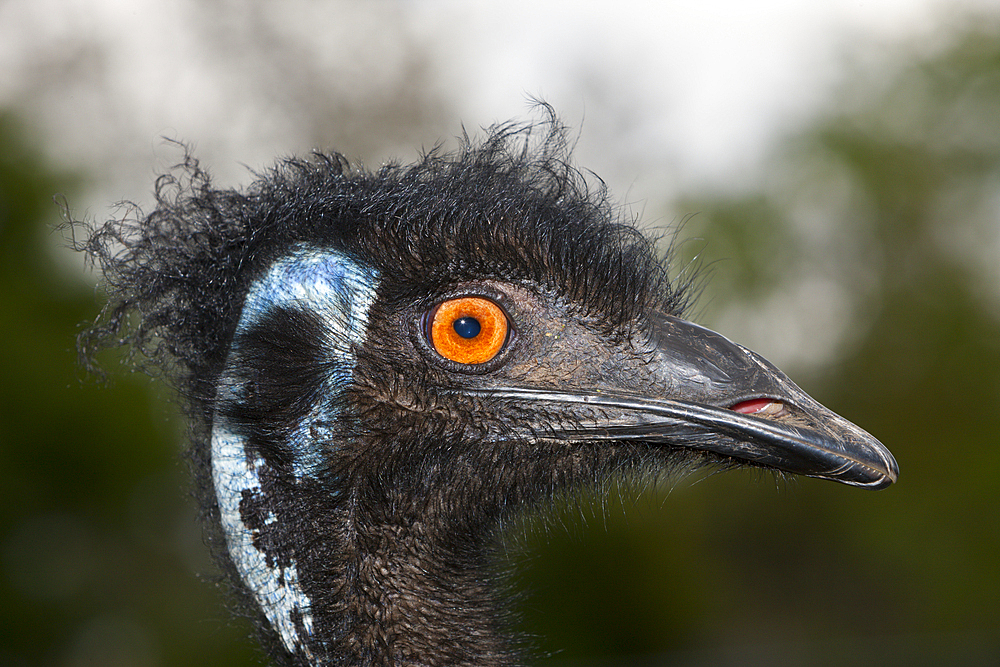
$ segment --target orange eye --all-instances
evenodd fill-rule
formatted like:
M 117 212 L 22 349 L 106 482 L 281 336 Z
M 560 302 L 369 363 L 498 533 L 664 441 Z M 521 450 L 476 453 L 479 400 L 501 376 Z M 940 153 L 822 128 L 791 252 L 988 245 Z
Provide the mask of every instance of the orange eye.
M 430 332 L 431 341 L 437 352 L 447 359 L 464 364 L 479 364 L 487 362 L 497 355 L 506 341 L 508 332 L 508 320 L 501 308 L 490 300 L 479 297 L 462 297 L 443 302 L 433 311 Z

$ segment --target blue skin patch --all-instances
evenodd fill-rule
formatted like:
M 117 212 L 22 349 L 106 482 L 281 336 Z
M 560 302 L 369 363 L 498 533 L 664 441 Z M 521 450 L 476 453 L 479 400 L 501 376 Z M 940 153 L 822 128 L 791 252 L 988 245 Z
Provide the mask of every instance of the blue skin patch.
M 314 313 L 324 321 L 329 336 L 324 345 L 331 371 L 326 380 L 328 392 L 335 393 L 349 381 L 355 364 L 352 347 L 363 342 L 367 326 L 367 316 L 375 296 L 377 273 L 334 251 L 301 247 L 276 263 L 248 291 L 234 341 L 251 328 L 272 309 L 294 307 Z M 314 633 L 311 600 L 302 589 L 295 560 L 284 559 L 284 565 L 260 548 L 259 531 L 247 526 L 253 522 L 241 512 L 241 502 L 245 497 L 264 494 L 260 478 L 268 464 L 261 456 L 247 453 L 247 442 L 231 430 L 217 409 L 212 435 L 212 473 L 223 527 L 230 555 L 243 581 L 253 594 L 289 652 L 301 652 L 308 658 L 313 658 L 301 631 L 308 637 Z M 328 430 L 337 417 L 325 404 L 314 407 L 293 431 L 288 444 L 294 458 L 292 467 L 296 480 L 310 475 L 321 463 L 323 452 L 316 444 L 314 435 Z M 238 400 L 242 392 L 227 365 L 220 379 L 217 398 L 220 404 Z
M 292 653 L 300 651 L 311 659 L 311 653 L 299 633 L 295 620 L 299 619 L 307 635 L 313 634 L 313 619 L 310 611 L 311 601 L 300 586 L 296 564 L 292 562 L 288 567 L 279 566 L 254 544 L 257 532 L 247 528 L 240 510 L 240 501 L 245 493 L 261 493 L 260 471 L 266 464 L 261 457 L 248 457 L 243 439 L 234 435 L 221 425 L 216 425 L 212 435 L 212 456 L 213 478 L 219 505 L 221 522 L 225 532 L 229 553 L 245 585 L 251 590 L 269 622 L 280 636 L 285 647 Z

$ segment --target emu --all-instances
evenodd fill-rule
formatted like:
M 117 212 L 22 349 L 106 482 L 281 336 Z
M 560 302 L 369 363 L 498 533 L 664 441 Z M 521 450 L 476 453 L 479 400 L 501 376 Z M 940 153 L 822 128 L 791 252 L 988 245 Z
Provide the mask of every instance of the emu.
M 282 162 L 244 190 L 215 189 L 207 173 L 189 156 L 178 176 L 160 177 L 155 211 L 92 227 L 81 247 L 101 269 L 111 298 L 95 325 L 80 338 L 86 355 L 106 346 L 129 345 L 176 385 L 190 416 L 192 461 L 210 543 L 276 665 L 515 665 L 527 658 L 505 626 L 508 605 L 492 569 L 501 526 L 528 510 L 545 507 L 576 488 L 598 488 L 609 479 L 648 479 L 704 465 L 747 465 L 878 489 L 895 482 L 898 466 L 874 437 L 818 404 L 761 356 L 683 318 L 692 298 L 692 280 L 675 277 L 651 240 L 616 213 L 602 184 L 593 185 L 571 165 L 565 130 L 553 116 L 546 123 L 497 125 L 479 143 L 466 137 L 455 154 L 432 151 L 410 167 L 391 164 L 369 173 L 331 152 Z

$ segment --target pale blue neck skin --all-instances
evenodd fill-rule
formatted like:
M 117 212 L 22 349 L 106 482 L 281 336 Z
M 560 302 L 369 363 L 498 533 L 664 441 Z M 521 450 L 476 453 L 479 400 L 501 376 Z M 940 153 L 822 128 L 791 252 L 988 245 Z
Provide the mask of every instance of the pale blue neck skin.
M 309 311 L 322 319 L 329 334 L 324 344 L 332 370 L 327 380 L 330 394 L 341 391 L 351 378 L 355 363 L 353 347 L 363 342 L 366 334 L 368 313 L 375 297 L 378 274 L 336 251 L 300 247 L 272 265 L 265 275 L 250 286 L 235 334 L 230 360 L 241 336 L 275 308 L 292 307 Z M 249 528 L 239 506 L 245 493 L 261 494 L 261 471 L 268 463 L 258 455 L 248 453 L 245 439 L 233 433 L 217 409 L 211 439 L 212 474 L 223 527 L 230 555 L 244 583 L 252 593 L 288 651 L 313 659 L 306 637 L 299 636 L 301 629 L 308 637 L 314 633 L 310 599 L 301 588 L 296 561 L 287 566 L 269 565 L 267 555 L 255 546 L 256 531 Z M 325 425 L 337 420 L 328 407 L 316 405 L 293 433 L 288 444 L 294 457 L 293 472 L 297 478 L 310 476 L 319 464 L 322 453 L 314 444 L 315 429 L 330 429 Z M 239 399 L 240 389 L 228 361 L 219 383 L 217 399 L 220 404 Z M 277 520 L 273 515 L 267 521 Z

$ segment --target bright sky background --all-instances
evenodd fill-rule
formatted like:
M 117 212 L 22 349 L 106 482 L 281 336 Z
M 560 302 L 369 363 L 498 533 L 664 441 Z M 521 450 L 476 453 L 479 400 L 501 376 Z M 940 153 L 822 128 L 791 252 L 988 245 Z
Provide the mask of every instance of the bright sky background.
M 820 102 L 841 71 L 842 57 L 858 45 L 912 35 L 933 34 L 941 2 L 910 0 L 804 2 L 800 0 L 707 0 L 696 2 L 627 2 L 614 5 L 621 10 L 607 12 L 608 3 L 540 3 L 536 2 L 472 3 L 445 25 L 436 47 L 444 54 L 442 67 L 456 82 L 482 80 L 473 93 L 461 100 L 470 117 L 502 120 L 524 111 L 519 94 L 526 90 L 552 101 L 573 122 L 586 115 L 584 139 L 591 122 L 616 133 L 609 143 L 625 142 L 629 153 L 668 155 L 682 173 L 719 178 L 750 165 L 782 130 Z M 438 3 L 423 3 L 421 30 L 441 20 Z M 579 85 L 582 73 L 590 87 Z
M 148 203 L 151 178 L 176 156 L 160 139 L 164 135 L 190 142 L 223 183 L 248 181 L 245 168 L 267 165 L 275 156 L 311 149 L 311 137 L 302 131 L 301 110 L 281 99 L 281 79 L 261 82 L 259 74 L 269 61 L 268 38 L 299 49 L 315 76 L 304 84 L 331 95 L 396 86 L 416 51 L 427 55 L 422 63 L 433 91 L 446 101 L 433 129 L 404 138 L 391 153 L 410 160 L 419 147 L 501 120 L 525 116 L 529 94 L 547 99 L 573 127 L 581 127 L 578 162 L 605 177 L 620 196 L 642 201 L 694 180 L 737 181 L 751 171 L 767 146 L 819 103 L 836 80 L 844 55 L 862 45 L 916 34 L 931 43 L 945 11 L 963 3 L 940 0 L 717 0 L 603 3 L 512 0 L 485 2 L 416 0 L 363 3 L 289 0 L 279 3 L 243 3 L 221 0 L 6 0 L 0 7 L 0 104 L 24 109 L 31 123 L 51 138 L 50 151 L 67 167 L 89 169 L 98 180 L 86 207 L 93 215 L 104 216 L 101 203 L 125 198 Z M 386 159 L 378 150 L 365 161 Z

